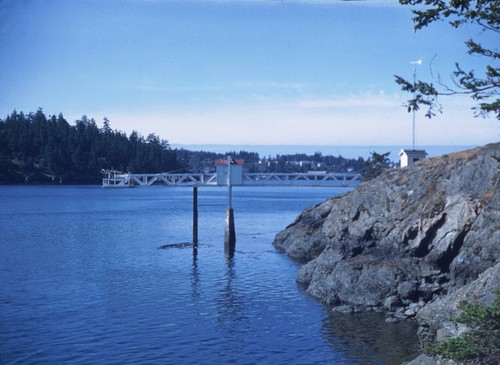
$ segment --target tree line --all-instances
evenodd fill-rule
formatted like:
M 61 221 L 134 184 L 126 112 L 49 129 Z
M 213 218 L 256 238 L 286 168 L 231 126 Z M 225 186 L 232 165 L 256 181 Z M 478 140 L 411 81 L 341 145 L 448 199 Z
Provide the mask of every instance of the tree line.
M 108 120 L 104 118 L 103 126 L 99 128 L 94 120 L 84 116 L 71 126 L 62 114 L 47 117 L 40 108 L 37 112 L 26 114 L 15 111 L 0 122 L 0 182 L 9 183 L 35 182 L 42 183 L 56 182 L 61 183 L 97 183 L 102 179 L 104 170 L 111 169 L 136 173 L 174 170 L 179 168 L 175 154 L 166 141 L 151 133 L 146 139 L 135 131 L 128 136 L 120 131 L 113 131 Z
M 214 160 L 219 159 L 224 159 L 230 156 L 234 159 L 241 159 L 246 162 L 243 168 L 245 172 L 254 173 L 304 173 L 311 171 L 342 172 L 361 172 L 366 170 L 367 166 L 367 162 L 361 157 L 355 159 L 345 158 L 341 156 L 323 155 L 320 151 L 313 154 L 298 153 L 292 154 L 279 154 L 275 156 L 260 157 L 258 153 L 245 151 L 229 151 L 223 154 L 204 151 L 191 151 L 183 149 L 176 150 L 178 160 L 185 170 L 191 172 L 215 172 Z
M 0 121 L 0 183 L 100 183 L 106 170 L 134 173 L 188 172 L 215 172 L 214 160 L 229 157 L 245 160 L 244 171 L 249 172 L 293 172 L 324 171 L 331 172 L 366 171 L 371 159 L 366 161 L 362 158 L 350 159 L 339 156 L 323 155 L 319 151 L 312 155 L 302 154 L 279 155 L 261 158 L 258 153 L 245 151 L 229 151 L 223 154 L 204 151 L 191 151 L 184 149 L 172 149 L 167 141 L 154 134 L 144 137 L 134 130 L 129 136 L 122 132 L 111 128 L 109 119 L 105 118 L 100 128 L 94 119 L 83 116 L 70 125 L 62 114 L 47 116 L 40 110 L 27 114 L 15 111 Z

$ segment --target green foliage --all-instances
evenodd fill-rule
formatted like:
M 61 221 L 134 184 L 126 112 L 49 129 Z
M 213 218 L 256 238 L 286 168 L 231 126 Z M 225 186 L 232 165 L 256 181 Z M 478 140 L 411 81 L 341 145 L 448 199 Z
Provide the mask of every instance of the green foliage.
M 439 355 L 443 357 L 457 361 L 474 361 L 475 364 L 480 364 L 491 365 L 500 363 L 500 295 L 497 294 L 495 302 L 490 306 L 482 306 L 478 304 L 465 301 L 461 303 L 459 307 L 462 312 L 459 317 L 456 318 L 456 322 L 463 323 L 469 327 L 468 331 L 457 337 L 452 338 L 433 344 L 427 346 L 426 350 L 431 356 Z
M 61 114 L 47 117 L 40 108 L 36 113 L 23 114 L 15 111 L 4 119 L 0 119 L 0 183 L 100 183 L 104 170 L 111 170 L 134 173 L 153 173 L 178 171 L 201 172 L 214 169 L 214 161 L 229 155 L 236 159 L 245 159 L 245 169 L 250 172 L 305 172 L 313 170 L 321 170 L 339 172 L 360 171 L 364 162 L 363 158 L 347 159 L 342 157 L 324 156 L 318 151 L 313 155 L 300 154 L 283 155 L 261 160 L 257 152 L 231 151 L 223 154 L 203 151 L 172 150 L 167 142 L 153 133 L 144 138 L 134 130 L 128 137 L 121 131 L 113 131 L 107 118 L 103 119 L 103 125 L 100 129 L 94 120 L 84 115 L 71 126 Z
M 390 160 L 388 157 L 390 152 L 385 153 L 381 154 L 374 152 L 371 153 L 371 158 L 366 161 L 364 165 L 363 179 L 367 181 L 372 179 L 378 176 L 385 170 L 391 166 Z
M 214 161 L 217 159 L 225 159 L 228 155 L 235 159 L 243 159 L 245 162 L 244 168 L 246 172 L 253 173 L 268 173 L 272 172 L 281 173 L 305 173 L 311 171 L 343 172 L 356 171 L 361 171 L 364 166 L 365 160 L 360 157 L 356 159 L 349 159 L 341 156 L 323 155 L 319 152 L 309 155 L 304 153 L 290 154 L 285 154 L 260 158 L 258 153 L 254 152 L 240 151 L 231 151 L 224 153 L 218 153 L 203 151 L 191 151 L 179 148 L 176 152 L 179 163 L 189 172 L 201 172 L 208 169 L 215 171 Z
M 98 128 L 95 121 L 83 115 L 72 127 L 62 115 L 46 117 L 40 108 L 36 113 L 24 114 L 15 111 L 4 120 L 0 120 L 0 182 L 18 183 L 23 182 L 33 182 L 96 183 L 100 182 L 103 170 L 111 169 L 120 171 L 137 173 L 169 171 L 178 168 L 175 152 L 171 150 L 167 142 L 152 134 L 146 139 L 134 132 L 128 138 L 123 132 L 111 130 L 109 119 L 104 119 L 103 128 Z
M 419 81 L 411 83 L 399 76 L 395 76 L 396 83 L 400 85 L 403 91 L 412 92 L 413 98 L 406 103 L 409 111 L 418 110 L 420 105 L 428 108 L 427 117 L 432 117 L 436 109 L 441 110 L 437 99 L 438 95 L 447 95 L 464 94 L 469 95 L 478 102 L 478 106 L 474 108 L 477 115 L 485 116 L 493 112 L 500 120 L 500 100 L 498 96 L 500 92 L 500 69 L 497 65 L 500 58 L 496 44 L 485 45 L 471 39 L 464 42 L 468 50 L 467 53 L 473 56 L 486 57 L 489 61 L 482 76 L 478 76 L 474 70 L 466 71 L 462 69 L 458 63 L 454 64 L 457 70 L 452 73 L 453 87 L 445 84 L 438 77 L 437 81 L 440 85 L 440 91 L 431 83 Z M 398 0 L 401 4 L 415 7 L 413 20 L 415 32 L 437 21 L 447 20 L 452 28 L 465 27 L 469 29 L 479 28 L 476 34 L 487 32 L 500 33 L 500 2 L 488 0 L 454 0 L 450 1 L 438 0 Z

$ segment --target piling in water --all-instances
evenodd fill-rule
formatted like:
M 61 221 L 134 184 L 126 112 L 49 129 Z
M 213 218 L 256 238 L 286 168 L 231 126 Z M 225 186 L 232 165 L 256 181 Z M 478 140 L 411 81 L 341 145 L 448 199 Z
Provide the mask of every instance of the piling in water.
M 227 208 L 226 213 L 225 226 L 224 243 L 225 253 L 227 257 L 233 257 L 235 250 L 236 236 L 235 232 L 234 217 L 234 212 L 232 208 Z
M 198 246 L 198 186 L 194 184 L 193 189 L 193 250 L 197 250 Z

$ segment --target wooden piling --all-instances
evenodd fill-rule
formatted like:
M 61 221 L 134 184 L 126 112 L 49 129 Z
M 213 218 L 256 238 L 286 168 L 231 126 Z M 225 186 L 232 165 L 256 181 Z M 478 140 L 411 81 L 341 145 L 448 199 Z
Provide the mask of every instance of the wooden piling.
M 224 244 L 225 252 L 226 256 L 230 258 L 234 256 L 236 239 L 234 220 L 234 212 L 232 208 L 227 208 L 226 213 L 225 225 Z
M 193 250 L 197 250 L 198 248 L 198 186 L 194 184 L 193 189 Z

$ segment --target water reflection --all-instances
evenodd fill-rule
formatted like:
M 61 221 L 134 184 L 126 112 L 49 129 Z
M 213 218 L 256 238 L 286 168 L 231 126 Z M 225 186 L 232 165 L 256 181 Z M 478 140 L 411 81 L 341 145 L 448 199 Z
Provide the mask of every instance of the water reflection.
M 292 221 L 300 211 L 330 193 L 319 189 L 244 189 L 238 211 L 239 242 L 236 256 L 225 261 L 220 228 L 221 212 L 204 207 L 200 230 L 205 241 L 197 252 L 191 243 L 185 242 L 186 230 L 192 220 L 188 189 L 132 189 L 105 191 L 99 189 L 27 187 L 22 189 L 0 186 L 0 225 L 4 223 L 0 250 L 9 254 L 0 256 L 0 319 L 2 324 L 1 363 L 132 363 L 139 364 L 164 363 L 199 364 L 229 363 L 238 364 L 327 364 L 358 365 L 370 363 L 359 359 L 365 353 L 383 354 L 394 349 L 383 347 L 383 342 L 399 344 L 406 334 L 399 333 L 384 337 L 376 331 L 366 332 L 366 326 L 350 320 L 329 319 L 324 308 L 298 289 L 294 281 L 298 265 L 273 249 L 270 243 L 276 231 L 287 221 Z M 206 194 L 215 204 L 225 198 L 225 192 L 207 189 Z M 168 243 L 158 251 L 158 237 L 168 237 Z M 359 340 L 356 330 L 379 340 Z M 375 358 L 370 364 L 380 363 L 390 355 Z M 384 332 L 391 330 L 385 323 L 379 323 Z M 362 353 L 356 360 L 352 351 Z
M 365 364 L 375 364 L 398 365 L 415 357 L 418 352 L 417 325 L 415 321 L 406 321 L 395 324 L 385 323 L 385 315 L 381 313 L 365 313 L 345 314 L 331 311 L 324 325 L 325 334 L 335 351 L 346 354 L 354 363 Z
M 192 298 L 194 302 L 198 302 L 200 298 L 200 275 L 198 267 L 198 252 L 197 245 L 193 245 L 193 252 L 192 271 L 191 276 Z
M 238 290 L 233 289 L 233 282 L 235 278 L 235 262 L 234 257 L 230 259 L 226 259 L 226 271 L 217 300 L 217 309 L 218 317 L 217 322 L 219 326 L 223 327 L 225 332 L 230 333 L 237 333 L 238 323 L 246 318 L 244 314 L 244 296 L 239 293 Z

